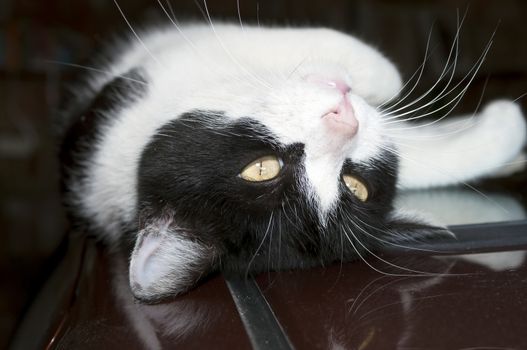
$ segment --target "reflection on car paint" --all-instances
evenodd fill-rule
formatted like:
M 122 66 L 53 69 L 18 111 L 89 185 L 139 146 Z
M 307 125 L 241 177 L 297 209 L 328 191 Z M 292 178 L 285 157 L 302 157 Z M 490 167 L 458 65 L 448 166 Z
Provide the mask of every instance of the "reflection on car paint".
M 488 268 L 494 271 L 504 271 L 518 269 L 525 263 L 525 259 L 527 252 L 523 251 L 507 251 L 505 252 L 495 252 L 471 254 L 467 254 L 450 257 L 449 258 L 461 259 L 470 262 L 475 263 Z
M 194 300 L 190 298 L 177 298 L 170 302 L 149 305 L 138 302 L 131 293 L 128 281 L 126 261 L 120 256 L 113 255 L 112 276 L 113 291 L 119 304 L 119 308 L 124 311 L 128 320 L 145 347 L 154 350 L 163 348 L 160 336 L 175 340 L 180 340 L 187 337 L 197 336 L 201 333 L 206 333 L 207 329 L 214 325 L 225 306 L 224 303 L 212 303 L 205 300 Z
M 203 349 L 207 348 L 230 349 L 245 349 L 251 346 L 225 283 L 221 276 L 215 276 L 191 293 L 171 298 L 156 304 L 149 305 L 135 301 L 128 283 L 128 269 L 127 254 L 122 254 L 118 251 L 111 252 L 100 246 L 95 246 L 92 240 L 88 240 L 86 251 L 76 288 L 76 296 L 63 322 L 64 326 L 53 339 L 53 347 L 64 349 L 94 349 L 101 348 L 144 349 L 187 348 Z
M 453 225 L 498 222 L 521 220 L 527 218 L 527 210 L 518 199 L 509 194 L 503 193 L 484 193 L 479 190 L 475 189 L 459 187 L 447 187 L 445 188 L 410 191 L 401 191 L 396 199 L 395 207 L 408 211 L 415 211 L 432 218 L 439 223 L 446 225 Z
M 337 265 L 314 271 L 263 275 L 258 278 L 261 288 L 294 345 L 300 348 L 369 349 L 416 348 L 440 348 L 449 349 L 479 346 L 499 346 L 507 348 L 527 348 L 527 341 L 523 336 L 524 316 L 527 311 L 525 292 L 527 288 L 527 279 L 519 277 L 527 273 L 524 249 L 520 251 L 458 255 L 445 257 L 415 256 L 384 257 L 394 264 L 407 268 L 430 272 L 429 275 L 413 276 L 389 266 L 381 267 L 385 275 L 377 273 L 361 262 L 345 264 L 342 269 Z

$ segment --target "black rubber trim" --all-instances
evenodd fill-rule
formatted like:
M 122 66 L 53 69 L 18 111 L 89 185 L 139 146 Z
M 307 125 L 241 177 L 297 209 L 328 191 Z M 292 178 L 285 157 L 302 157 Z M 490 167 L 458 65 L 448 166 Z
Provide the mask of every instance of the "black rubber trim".
M 277 349 L 294 349 L 294 348 L 256 282 L 252 279 L 228 279 L 226 282 L 253 348 L 258 350 Z
M 457 225 L 448 227 L 457 237 L 440 239 L 426 244 L 420 243 L 405 242 L 405 245 L 411 248 L 423 248 L 432 249 L 439 252 L 449 254 L 453 253 L 457 254 L 474 253 L 486 251 L 508 250 L 527 249 L 527 220 L 521 220 L 517 221 L 479 224 Z M 398 252 L 409 251 L 408 249 L 393 247 L 386 251 L 393 252 Z
M 472 251 L 485 249 L 506 248 L 512 249 L 515 248 L 524 248 L 527 244 L 527 220 L 520 220 L 522 221 L 505 222 L 485 224 L 480 224 L 453 226 L 449 228 L 457 235 L 456 244 L 462 246 L 466 250 Z

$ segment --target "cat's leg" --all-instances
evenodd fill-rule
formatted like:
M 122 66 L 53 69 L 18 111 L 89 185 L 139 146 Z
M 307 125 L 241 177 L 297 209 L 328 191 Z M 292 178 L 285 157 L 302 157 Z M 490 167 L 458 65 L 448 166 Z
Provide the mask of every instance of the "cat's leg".
M 130 285 L 134 296 L 142 301 L 151 302 L 170 296 L 182 293 L 194 286 L 201 278 L 206 276 L 211 270 L 217 253 L 214 248 L 201 242 L 178 230 L 172 223 L 168 223 L 162 219 L 158 219 L 142 228 L 139 232 L 131 258 L 129 271 Z
M 406 123 L 396 124 L 399 131 L 394 131 L 393 137 L 401 156 L 400 162 L 399 183 L 400 188 L 422 188 L 455 184 L 491 175 L 503 169 L 507 164 L 515 161 L 521 153 L 527 137 L 526 122 L 518 105 L 512 102 L 504 100 L 490 102 L 478 115 L 461 116 L 434 123 L 430 122 L 420 125 Z

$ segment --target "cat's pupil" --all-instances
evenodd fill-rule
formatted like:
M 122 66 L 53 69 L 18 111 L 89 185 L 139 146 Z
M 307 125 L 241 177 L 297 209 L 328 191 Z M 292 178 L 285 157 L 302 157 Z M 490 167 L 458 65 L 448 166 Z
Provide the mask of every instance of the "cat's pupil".
M 259 182 L 269 180 L 275 178 L 280 172 L 282 165 L 282 161 L 275 156 L 266 156 L 258 159 L 252 162 L 245 167 L 239 176 L 243 179 L 250 182 Z

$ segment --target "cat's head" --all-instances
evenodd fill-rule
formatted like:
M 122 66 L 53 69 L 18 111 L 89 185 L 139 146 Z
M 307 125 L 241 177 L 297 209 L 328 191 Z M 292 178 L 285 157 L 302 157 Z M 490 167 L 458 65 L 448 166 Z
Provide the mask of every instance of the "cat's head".
M 135 71 L 149 84 L 140 98 L 125 110 L 132 135 L 152 129 L 151 135 L 141 149 L 137 171 L 136 212 L 139 232 L 131 262 L 131 285 L 136 297 L 148 300 L 186 290 L 210 271 L 220 269 L 228 273 L 237 273 L 310 266 L 357 258 L 385 243 L 411 237 L 424 237 L 444 230 L 399 216 L 391 207 L 396 185 L 398 160 L 377 106 L 397 94 L 401 86 L 401 80 L 394 66 L 376 50 L 351 37 L 329 30 L 249 29 L 244 33 L 227 26 L 218 30 L 221 40 L 210 33 L 206 36 L 190 35 L 195 52 L 176 47 L 155 52 L 157 62 L 150 61 Z M 129 142 L 116 137 L 114 142 Z
M 296 187 L 323 224 L 335 210 L 343 191 L 343 175 L 359 187 L 366 203 L 373 203 L 381 191 L 386 207 L 390 206 L 397 170 L 394 148 L 376 106 L 397 95 L 401 86 L 401 79 L 393 64 L 371 47 L 352 37 L 327 29 L 266 29 L 248 28 L 243 34 L 237 26 L 224 26 L 219 29 L 217 37 L 208 32 L 204 37 L 190 38 L 197 53 L 180 52 L 181 48 L 163 50 L 157 57 L 161 64 L 150 62 L 145 72 L 149 87 L 137 113 L 153 115 L 144 119 L 159 124 L 141 157 L 140 176 L 140 195 L 157 189 L 141 187 L 142 182 L 159 183 L 150 170 L 160 165 L 159 172 L 168 175 L 165 189 L 177 185 L 177 179 L 187 182 L 194 178 L 195 184 L 187 183 L 195 192 L 193 196 L 206 193 L 205 185 L 217 185 L 230 192 L 242 187 L 247 191 L 284 186 L 285 182 Z M 277 172 L 252 181 L 244 177 L 244 169 L 261 158 Z M 384 172 L 383 189 L 378 189 L 374 177 L 352 171 L 354 167 Z M 260 42 L 245 41 L 244 35 L 264 38 Z M 282 203 L 285 199 L 278 195 L 273 202 Z M 181 197 L 179 192 L 170 195 L 172 200 Z M 300 37 L 305 39 L 305 43 L 293 42 Z M 273 47 L 266 48 L 266 41 L 272 42 Z M 231 42 L 241 37 L 242 43 Z M 198 53 L 208 53 L 205 59 Z M 273 208 L 265 207 L 265 214 Z M 290 45 L 295 51 L 286 50 Z

